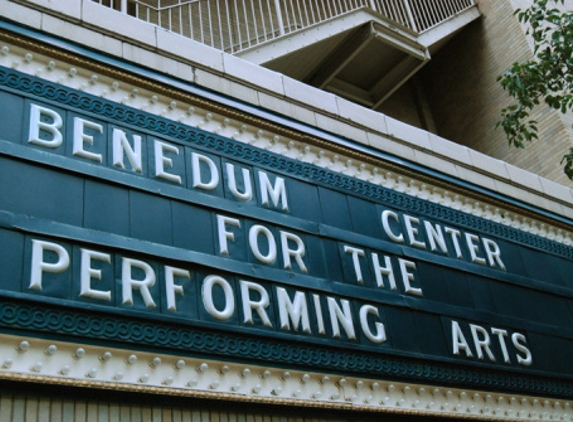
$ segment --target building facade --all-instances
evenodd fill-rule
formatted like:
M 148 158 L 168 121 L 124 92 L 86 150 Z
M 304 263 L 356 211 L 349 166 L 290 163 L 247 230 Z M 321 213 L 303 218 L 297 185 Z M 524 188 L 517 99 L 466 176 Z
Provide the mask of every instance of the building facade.
M 573 193 L 555 168 L 570 132 L 569 118 L 541 109 L 542 137 L 556 146 L 539 145 L 525 154 L 504 150 L 493 125 L 504 98 L 494 80 L 506 65 L 531 53 L 524 31 L 512 14 L 519 2 L 452 0 L 441 1 L 186 1 L 0 0 L 0 420 L 324 421 L 329 420 L 571 420 L 573 322 Z

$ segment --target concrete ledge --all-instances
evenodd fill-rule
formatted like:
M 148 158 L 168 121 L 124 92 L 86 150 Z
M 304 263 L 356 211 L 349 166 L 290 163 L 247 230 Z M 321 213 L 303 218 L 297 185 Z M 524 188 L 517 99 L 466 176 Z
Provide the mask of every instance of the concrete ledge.
M 64 14 L 77 20 L 81 20 L 81 16 L 82 2 L 75 0 L 26 0 L 26 3 L 30 3 L 38 7 L 46 9 L 52 13 L 54 12 Z M 2 6 L 2 15 L 4 12 L 4 3 Z
M 413 148 L 403 144 L 399 143 L 388 138 L 384 136 L 372 133 L 367 133 L 368 141 L 371 147 L 387 153 L 395 155 L 404 159 L 409 160 L 414 162 L 416 159 L 415 153 Z
M 186 62 L 193 65 L 208 68 L 214 71 L 220 72 L 224 72 L 223 59 L 223 53 L 205 45 L 183 37 L 174 33 L 161 28 L 157 28 L 157 47 L 160 52 L 165 52 Z M 154 26 L 146 23 L 145 23 L 147 28 Z
M 112 33 L 117 35 L 122 38 L 132 40 L 139 44 L 146 44 L 155 48 L 156 46 L 156 28 L 148 23 L 107 7 L 102 6 L 90 0 L 82 0 L 82 7 L 81 18 L 84 23 L 93 27 L 102 28 L 104 32 Z
M 338 112 L 337 114 L 340 119 L 346 120 L 381 133 L 388 133 L 388 129 L 386 121 L 386 116 L 383 114 L 361 106 L 340 97 L 336 97 L 336 101 L 338 108 Z
M 336 99 L 334 95 L 302 83 L 301 82 L 288 77 L 283 77 L 284 91 L 285 96 L 301 104 L 304 104 L 317 110 L 333 115 L 337 115 L 338 109 Z
M 441 156 L 445 157 L 449 157 L 451 160 L 471 166 L 472 164 L 470 152 L 468 148 L 464 146 L 456 144 L 446 139 L 440 137 L 436 135 L 430 133 L 430 145 L 433 152 Z
M 206 88 L 225 94 L 238 100 L 252 104 L 258 104 L 258 92 L 254 89 L 245 85 L 237 83 L 223 76 L 216 75 L 212 73 L 199 68 L 195 69 L 195 83 Z
M 109 54 L 121 57 L 123 44 L 120 40 L 85 27 L 79 26 L 52 15 L 43 14 L 41 29 L 48 33 L 53 33 L 68 39 L 72 39 L 77 42 L 95 49 L 105 51 Z
M 316 123 L 318 127 L 326 131 L 362 144 L 368 145 L 368 138 L 365 130 L 345 123 L 336 118 L 334 118 L 316 113 Z
M 2 6 L 0 12 L 1 15 L 6 17 L 6 18 L 24 25 L 35 28 L 41 28 L 43 16 L 43 13 L 10 1 L 3 1 Z
M 281 97 L 285 95 L 284 88 L 283 75 L 279 73 L 263 68 L 259 66 L 236 57 L 229 54 L 222 54 L 223 64 L 225 73 L 234 79 L 238 79 L 245 82 L 247 85 L 251 85 L 254 81 L 260 87 L 267 91 L 275 94 Z
M 423 130 L 407 124 L 393 118 L 386 116 L 386 120 L 388 131 L 388 135 L 411 144 L 420 149 L 431 150 L 430 137 L 429 132 Z
M 433 169 L 439 171 L 443 173 L 451 176 L 458 177 L 456 166 L 452 161 L 444 159 L 428 152 L 421 150 L 415 149 L 414 154 L 416 163 Z
M 192 66 L 186 63 L 168 57 L 156 55 L 157 54 L 128 42 L 123 42 L 121 56 L 126 60 L 132 62 L 136 62 L 141 64 L 145 63 L 146 67 L 153 69 L 189 82 L 194 82 L 194 74 Z
M 482 172 L 491 174 L 493 178 L 509 180 L 509 174 L 507 173 L 507 169 L 504 162 L 493 158 L 486 155 L 477 151 L 469 149 L 471 164 Z

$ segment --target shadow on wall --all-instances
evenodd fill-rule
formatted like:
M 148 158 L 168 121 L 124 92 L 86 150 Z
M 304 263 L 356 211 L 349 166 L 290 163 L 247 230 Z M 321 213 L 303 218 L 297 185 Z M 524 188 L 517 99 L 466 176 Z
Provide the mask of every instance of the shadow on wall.
M 493 137 L 503 141 L 503 134 L 495 129 L 495 124 L 498 119 L 500 109 L 507 103 L 508 99 L 501 88 L 497 89 L 497 72 L 490 62 L 489 46 L 483 18 L 472 23 L 434 55 L 432 59 L 422 71 L 420 75 L 432 114 L 437 134 L 445 138 L 485 153 L 487 149 L 482 140 L 487 137 Z

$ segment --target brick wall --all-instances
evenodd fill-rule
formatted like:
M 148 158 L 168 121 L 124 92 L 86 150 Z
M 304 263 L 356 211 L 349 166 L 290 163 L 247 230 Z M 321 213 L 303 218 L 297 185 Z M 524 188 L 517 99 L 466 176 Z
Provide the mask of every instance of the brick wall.
M 521 61 L 532 57 L 531 47 L 514 13 L 514 6 L 510 0 L 478 0 L 483 17 L 466 28 L 435 55 L 423 73 L 424 84 L 433 112 L 438 134 L 446 138 L 563 184 L 572 185 L 564 174 L 559 161 L 572 143 L 571 116 L 561 116 L 558 112 L 543 106 L 532 116 L 539 122 L 540 141 L 533 143 L 523 150 L 508 146 L 503 131 L 494 129 L 502 108 L 510 104 L 510 100 L 495 79 L 516 61 Z

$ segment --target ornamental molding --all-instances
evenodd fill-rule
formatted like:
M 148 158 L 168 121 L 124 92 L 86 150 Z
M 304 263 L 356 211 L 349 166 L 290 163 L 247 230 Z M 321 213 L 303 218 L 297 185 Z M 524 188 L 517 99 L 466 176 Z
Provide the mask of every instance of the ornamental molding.
M 63 385 L 81 388 L 94 388 L 130 392 L 267 404 L 321 408 L 419 416 L 453 417 L 466 420 L 497 421 L 549 420 L 558 421 L 570 421 L 573 417 L 570 401 L 472 390 L 438 387 L 433 385 L 393 382 L 385 380 L 349 377 L 323 372 L 310 372 L 258 365 L 242 364 L 212 359 L 154 353 L 13 335 L 0 334 L 0 379 Z
M 274 365 L 278 362 L 293 367 L 336 372 L 344 367 L 345 375 L 352 374 L 356 377 L 382 377 L 399 381 L 437 384 L 463 387 L 470 385 L 474 388 L 492 389 L 519 394 L 540 395 L 544 394 L 555 397 L 573 397 L 573 384 L 569 381 L 528 375 L 517 372 L 496 371 L 486 368 L 464 367 L 454 363 L 413 360 L 409 358 L 371 353 L 359 353 L 342 349 L 288 342 L 277 339 L 266 340 L 242 333 L 226 333 L 203 327 L 179 325 L 173 321 L 153 322 L 118 316 L 103 316 L 99 314 L 38 304 L 27 303 L 23 300 L 0 300 L 0 330 L 19 330 L 23 333 L 35 333 L 40 337 L 62 336 L 67 339 L 92 339 L 100 344 L 116 344 L 120 342 L 128 347 L 161 350 L 162 354 L 217 357 L 223 359 L 238 359 L 256 362 L 260 365 Z

